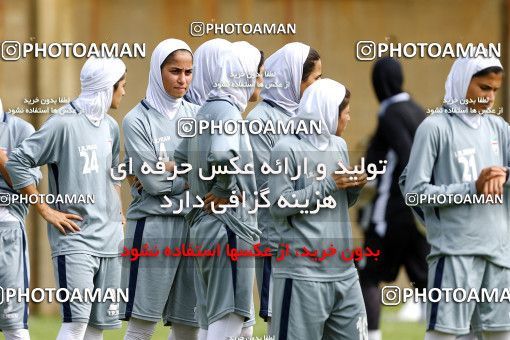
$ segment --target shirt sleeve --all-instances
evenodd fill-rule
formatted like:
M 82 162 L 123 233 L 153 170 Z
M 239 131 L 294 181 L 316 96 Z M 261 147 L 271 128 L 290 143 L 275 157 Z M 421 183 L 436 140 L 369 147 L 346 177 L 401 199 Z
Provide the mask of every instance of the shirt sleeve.
M 211 147 L 208 154 L 208 163 L 212 166 L 227 166 L 229 170 L 233 170 L 230 160 L 240 155 L 239 151 L 240 147 L 239 134 L 211 134 Z M 224 174 L 214 176 L 214 182 L 210 192 L 217 197 L 227 198 L 231 196 L 233 191 L 237 189 L 236 175 Z
M 185 179 L 181 177 L 176 177 L 173 181 L 167 178 L 172 174 L 166 171 L 161 174 L 142 174 L 142 167 L 145 163 L 154 169 L 159 160 L 157 156 L 149 135 L 145 131 L 143 124 L 139 119 L 126 120 L 126 118 L 123 122 L 124 137 L 124 141 L 126 152 L 130 156 L 133 171 L 143 186 L 143 190 L 154 196 L 163 195 L 177 195 L 183 193 L 185 186 Z
M 34 127 L 30 124 L 26 122 L 24 122 L 24 127 L 20 133 L 16 146 L 17 147 L 26 139 L 32 135 L 35 131 Z M 42 178 L 42 174 L 39 167 L 34 167 L 29 170 L 33 178 L 35 186 L 36 185 L 37 186 Z
M 115 185 L 121 185 L 121 181 L 119 180 L 113 179 L 115 178 L 119 178 L 120 176 L 118 172 L 118 167 L 120 163 L 120 134 L 119 127 L 117 123 L 117 122 L 112 119 L 111 121 L 112 131 L 112 163 L 111 165 L 113 170 L 116 175 L 116 176 L 112 179 Z
M 506 181 L 505 185 L 508 186 L 510 186 L 510 124 L 507 123 L 506 125 L 507 131 L 507 135 L 506 133 L 507 139 L 507 162 L 506 166 L 507 170 L 506 175 Z
M 362 188 L 356 187 L 352 187 L 354 188 L 350 188 L 346 189 L 348 203 L 348 207 L 352 207 L 357 201 L 359 197 L 360 191 L 361 193 Z M 348 153 L 347 148 L 347 146 L 344 141 L 342 144 L 343 144 L 341 149 L 347 164 L 345 165 L 348 167 L 350 166 L 350 162 Z M 336 185 L 335 183 L 335 187 L 336 189 Z
M 274 144 L 273 137 L 269 134 L 261 134 L 250 134 L 250 141 L 253 151 L 254 167 L 256 175 L 256 181 L 257 187 L 259 191 L 264 188 L 267 188 L 268 184 L 268 176 L 261 173 L 261 168 L 264 163 L 269 164 L 270 160 L 270 152 Z
M 296 175 L 297 169 L 297 163 L 294 155 L 291 150 L 281 146 L 277 143 L 275 147 L 271 150 L 270 157 L 270 162 L 271 166 L 275 166 L 278 160 L 283 160 L 287 157 L 289 164 L 289 173 L 282 173 L 269 176 L 269 180 L 268 185 L 270 189 L 269 195 L 270 203 L 270 212 L 273 217 L 284 217 L 299 214 L 302 208 L 296 207 L 280 207 L 278 204 L 279 199 L 282 198 L 291 203 L 295 201 L 303 203 L 308 200 L 309 204 L 309 208 L 313 208 L 317 206 L 317 202 L 333 193 L 336 189 L 336 185 L 331 175 L 320 181 L 315 179 L 308 185 L 301 189 L 296 190 L 294 183 L 290 178 Z
M 61 146 L 66 144 L 66 129 L 65 118 L 58 116 L 51 116 L 40 129 L 32 134 L 21 143 L 16 149 L 12 151 L 6 164 L 8 172 L 13 184 L 13 189 L 18 190 L 33 184 L 37 185 L 40 172 L 32 169 L 45 164 L 58 164 L 59 156 L 61 153 Z

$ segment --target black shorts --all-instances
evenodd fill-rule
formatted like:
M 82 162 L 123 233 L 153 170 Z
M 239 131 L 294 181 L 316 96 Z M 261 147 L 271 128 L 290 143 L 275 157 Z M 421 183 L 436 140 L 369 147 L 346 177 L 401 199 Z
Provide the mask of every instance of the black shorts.
M 402 265 L 404 267 L 412 285 L 418 288 L 426 288 L 427 280 L 427 266 L 426 257 L 430 251 L 430 246 L 427 242 L 425 236 L 418 231 L 414 222 L 409 222 L 405 223 L 388 220 L 386 234 L 382 238 L 375 230 L 375 226 L 372 222 L 365 234 L 364 247 L 370 247 L 373 251 L 380 250 L 380 255 L 377 259 L 369 258 L 360 268 L 360 280 L 363 285 L 369 283 L 377 284 L 381 282 L 388 282 L 395 281 Z

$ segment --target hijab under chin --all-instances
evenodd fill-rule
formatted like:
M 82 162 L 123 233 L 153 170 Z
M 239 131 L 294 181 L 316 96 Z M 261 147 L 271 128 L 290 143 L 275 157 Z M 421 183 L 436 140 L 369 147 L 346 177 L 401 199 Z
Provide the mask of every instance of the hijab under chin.
M 146 101 L 157 111 L 171 119 L 175 117 L 182 103 L 182 98 L 176 98 L 169 95 L 166 91 L 163 84 L 161 67 L 166 58 L 172 53 L 178 50 L 185 50 L 192 53 L 191 48 L 183 41 L 176 39 L 168 39 L 159 43 L 153 52 L 151 57 L 149 79 L 146 94 Z
M 209 97 L 217 99 L 225 99 L 237 107 L 239 111 L 244 112 L 248 102 L 255 89 L 258 68 L 261 58 L 260 51 L 252 45 L 244 41 L 240 41 L 231 44 L 231 48 L 226 53 L 220 69 L 219 76 L 215 83 Z
M 501 63 L 498 58 L 493 57 L 487 58 L 480 56 L 476 58 L 458 58 L 454 63 L 450 71 L 445 84 L 445 92 L 444 101 L 451 104 L 448 105 L 466 124 L 474 128 L 480 127 L 481 117 L 480 113 L 470 113 L 466 104 L 460 104 L 460 101 L 466 100 L 467 91 L 473 75 L 481 71 L 490 67 L 498 67 L 503 68 Z
M 335 135 L 339 122 L 339 107 L 345 97 L 346 91 L 345 86 L 331 79 L 324 78 L 316 81 L 309 86 L 304 92 L 300 102 L 297 115 L 291 120 L 300 121 L 321 121 L 321 133 L 308 134 L 300 133 L 300 137 L 306 140 L 315 147 L 322 151 L 326 150 L 330 142 L 331 136 Z
M 289 116 L 296 116 L 300 98 L 300 89 L 303 72 L 303 66 L 310 51 L 310 46 L 298 42 L 294 42 L 285 45 L 274 53 L 266 60 L 265 65 L 266 73 L 268 76 L 264 78 L 265 86 L 261 93 L 261 97 L 271 101 L 286 111 Z
M 190 102 L 197 105 L 203 105 L 207 99 L 210 92 L 213 88 L 213 85 L 219 77 L 220 67 L 221 62 L 231 49 L 231 43 L 223 39 L 217 38 L 208 41 L 199 46 L 194 53 L 193 68 L 193 78 L 190 86 L 185 98 Z
M 82 68 L 80 75 L 81 87 L 81 92 L 78 98 L 73 101 L 79 112 L 83 114 L 95 125 L 99 125 L 111 106 L 114 91 L 113 87 L 122 77 L 126 72 L 126 66 L 119 58 L 100 58 L 92 57 L 87 60 Z

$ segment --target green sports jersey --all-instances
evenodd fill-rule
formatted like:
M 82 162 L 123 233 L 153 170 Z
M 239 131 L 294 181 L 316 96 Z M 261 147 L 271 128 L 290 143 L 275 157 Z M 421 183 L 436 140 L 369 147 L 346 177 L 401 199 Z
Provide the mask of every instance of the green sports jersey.
M 400 180 L 405 195 L 427 195 L 434 198 L 440 195 L 471 195 L 476 193 L 475 183 L 482 169 L 491 166 L 509 166 L 510 158 L 510 134 L 509 125 L 500 117 L 489 114 L 481 115 L 481 123 L 478 129 L 469 126 L 455 114 L 443 112 L 429 116 L 419 127 L 414 140 L 408 165 Z M 447 201 L 443 204 L 432 201 L 420 205 L 427 230 L 427 238 L 431 246 L 431 255 L 479 255 L 498 265 L 510 268 L 510 209 L 508 197 L 509 181 L 504 186 L 505 191 L 503 204 L 452 204 Z
M 63 113 L 52 115 L 41 128 L 24 141 L 12 154 L 7 164 L 7 168 L 12 179 L 14 189 L 19 189 L 35 183 L 30 169 L 46 164 L 48 165 L 49 193 L 61 198 L 68 197 L 67 201 L 55 203 L 52 207 L 60 211 L 80 215 L 84 221 L 74 221 L 80 226 L 81 231 L 62 235 L 53 225 L 48 225 L 48 236 L 53 256 L 77 253 L 85 253 L 97 256 L 118 256 L 122 244 L 123 234 L 120 213 L 120 200 L 114 187 L 115 183 L 111 175 L 111 168 L 117 166 L 119 161 L 119 126 L 112 117 L 107 114 L 97 127 L 90 122 L 84 114 L 64 113 L 73 111 L 72 103 L 61 108 Z

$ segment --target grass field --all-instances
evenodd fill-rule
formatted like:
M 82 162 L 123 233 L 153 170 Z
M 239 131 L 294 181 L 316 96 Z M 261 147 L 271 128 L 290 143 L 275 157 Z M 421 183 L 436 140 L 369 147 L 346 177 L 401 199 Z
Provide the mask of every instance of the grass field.
M 383 308 L 382 321 L 383 340 L 388 340 L 423 340 L 425 329 L 425 325 L 421 323 L 406 323 L 396 321 L 396 314 L 397 308 Z M 55 339 L 59 329 L 60 321 L 59 317 L 51 317 L 31 316 L 29 320 L 30 324 L 30 332 L 32 340 L 38 340 Z M 118 340 L 122 339 L 126 328 L 126 322 L 121 330 L 105 331 L 104 340 Z M 170 329 L 159 324 L 153 338 L 155 340 L 166 340 Z M 255 326 L 254 335 L 259 337 L 264 335 L 266 324 L 259 318 Z M 0 339 L 4 338 L 0 334 Z

